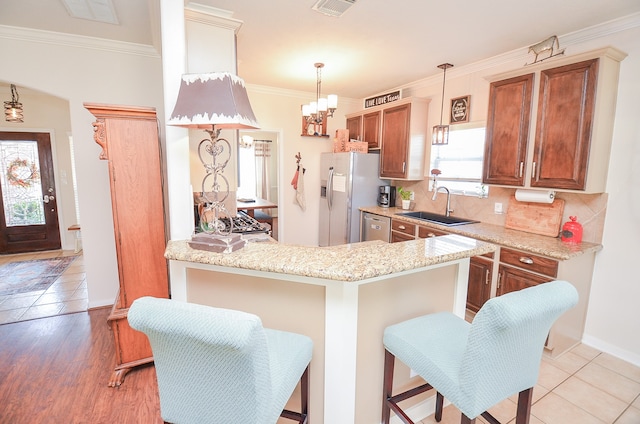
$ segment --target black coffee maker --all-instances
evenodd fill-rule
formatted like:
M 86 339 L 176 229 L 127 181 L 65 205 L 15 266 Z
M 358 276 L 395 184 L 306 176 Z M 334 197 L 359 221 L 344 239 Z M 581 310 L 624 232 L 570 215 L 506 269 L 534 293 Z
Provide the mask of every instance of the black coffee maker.
M 378 206 L 383 207 L 395 207 L 396 187 L 388 185 L 379 186 L 379 191 L 377 200 Z

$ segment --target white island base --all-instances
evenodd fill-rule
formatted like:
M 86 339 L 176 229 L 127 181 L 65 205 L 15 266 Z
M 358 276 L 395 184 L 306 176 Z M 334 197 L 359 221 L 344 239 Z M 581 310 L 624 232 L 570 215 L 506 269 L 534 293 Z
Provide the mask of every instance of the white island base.
M 310 372 L 310 391 L 309 424 L 372 424 L 380 422 L 384 351 L 382 343 L 383 330 L 387 326 L 419 315 L 447 310 L 464 317 L 470 256 L 486 253 L 495 249 L 493 245 L 458 236 L 446 236 L 394 244 L 363 243 L 334 247 L 316 248 L 259 243 L 251 244 L 232 254 L 214 254 L 190 249 L 185 242 L 170 242 L 165 255 L 170 261 L 172 299 L 246 311 L 260 316 L 265 327 L 300 333 L 311 337 L 314 343 Z M 412 384 L 420 377 L 410 377 L 410 370 L 399 363 L 396 368 L 394 388 Z M 433 403 L 427 393 L 418 403 L 412 414 L 418 420 L 433 412 Z M 291 408 L 298 408 L 299 396 L 294 395 L 289 403 Z

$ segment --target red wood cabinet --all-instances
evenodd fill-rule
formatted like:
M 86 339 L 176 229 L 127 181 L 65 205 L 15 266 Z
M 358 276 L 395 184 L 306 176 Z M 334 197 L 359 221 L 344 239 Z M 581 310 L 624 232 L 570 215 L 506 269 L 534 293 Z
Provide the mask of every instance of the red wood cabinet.
M 119 280 L 119 292 L 108 320 L 114 335 L 116 351 L 116 366 L 108 386 L 119 386 L 130 368 L 153 361 L 150 345 L 145 335 L 130 328 L 127 321 L 127 312 L 134 300 L 143 296 L 169 298 L 168 266 L 164 254 L 166 244 L 160 149 L 155 109 L 151 108 L 105 105 L 84 103 L 84 105 L 96 118 L 94 124 L 94 139 L 103 148 L 99 158 L 108 161 Z

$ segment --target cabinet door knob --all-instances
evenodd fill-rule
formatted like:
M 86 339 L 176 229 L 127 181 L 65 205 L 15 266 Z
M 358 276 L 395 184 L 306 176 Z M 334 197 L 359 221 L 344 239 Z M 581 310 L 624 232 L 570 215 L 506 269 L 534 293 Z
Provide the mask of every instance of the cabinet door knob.
M 529 257 L 520 257 L 519 260 L 520 262 L 531 265 L 532 264 L 534 263 L 533 259 Z
M 489 283 L 489 272 L 488 268 L 485 272 L 485 285 L 488 285 Z
M 519 170 L 519 177 L 522 177 L 523 176 L 523 172 L 524 162 L 521 161 L 520 163 Z

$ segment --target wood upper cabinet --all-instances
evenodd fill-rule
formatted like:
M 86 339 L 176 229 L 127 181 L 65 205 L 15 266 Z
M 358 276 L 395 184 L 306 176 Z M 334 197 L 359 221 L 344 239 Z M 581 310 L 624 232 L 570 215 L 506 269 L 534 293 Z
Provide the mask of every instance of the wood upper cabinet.
M 427 121 L 429 99 L 406 98 L 389 107 L 382 110 L 381 154 L 380 167 L 380 177 L 401 180 L 422 180 L 424 176 L 424 165 L 429 162 L 429 151 L 426 151 Z
M 369 113 L 362 115 L 362 141 L 367 141 L 369 149 L 380 149 L 381 118 L 381 112 L 379 111 Z
M 535 144 L 532 168 L 531 186 L 578 190 L 585 189 L 593 120 L 597 73 L 599 60 L 595 59 L 541 71 Z
M 361 141 L 362 133 L 362 115 L 357 115 L 355 116 L 347 117 L 346 122 L 346 128 L 349 132 L 349 138 Z
M 489 105 L 483 169 L 483 182 L 487 184 L 496 184 L 518 186 L 524 186 L 524 167 L 526 158 L 529 132 L 534 76 L 532 73 L 496 82 L 490 85 Z
M 349 138 L 367 142 L 369 150 L 380 150 L 380 177 L 387 179 L 410 180 L 422 180 L 424 176 L 424 164 L 429 162 L 429 156 L 430 150 L 426 150 L 427 123 L 429 99 L 405 98 L 394 102 L 351 114 L 346 116 L 346 126 L 349 131 Z
M 396 178 L 400 179 L 405 178 L 406 174 L 408 157 L 409 131 L 411 108 L 411 103 L 389 108 L 383 111 L 383 116 L 381 157 L 380 176 L 383 178 Z
M 615 114 L 619 69 L 619 64 L 627 54 L 610 47 L 578 55 L 546 61 L 529 66 L 526 74 L 516 71 L 497 76 L 490 86 L 490 91 L 483 175 L 483 183 L 521 187 L 547 188 L 590 193 L 599 193 L 605 190 Z
M 369 150 L 375 150 L 380 148 L 381 118 L 381 110 L 371 112 L 365 113 L 360 112 L 356 114 L 347 115 L 346 123 L 346 127 L 349 131 L 349 138 L 361 141 L 367 141 Z

